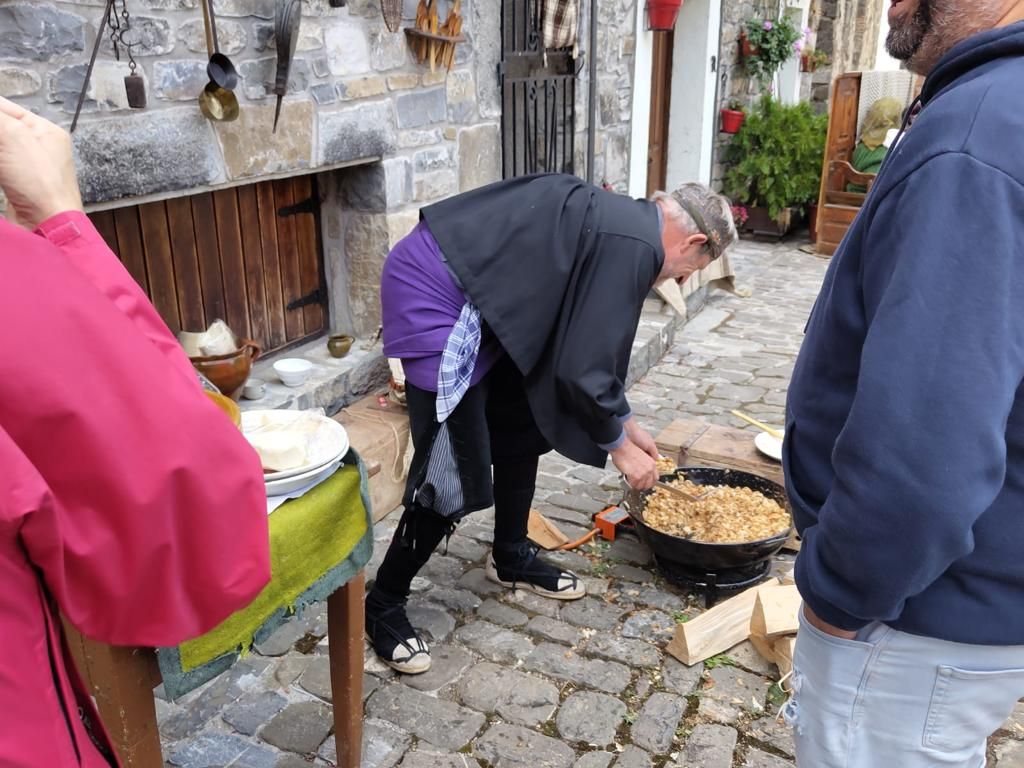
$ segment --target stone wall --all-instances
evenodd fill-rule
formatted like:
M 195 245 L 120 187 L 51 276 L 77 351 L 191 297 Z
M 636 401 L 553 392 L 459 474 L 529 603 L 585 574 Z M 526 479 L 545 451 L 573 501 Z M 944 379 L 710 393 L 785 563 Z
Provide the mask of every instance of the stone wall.
M 344 284 L 348 293 L 335 298 L 333 324 L 371 334 L 379 320 L 376 283 L 386 250 L 413 226 L 419 206 L 500 178 L 500 103 L 496 71 L 500 30 L 496 0 L 463 0 L 465 43 L 459 45 L 452 70 L 433 72 L 415 59 L 403 33 L 391 33 L 383 23 L 379 0 L 350 0 L 346 8 L 331 8 L 326 0 L 304 0 L 301 34 L 278 132 L 271 134 L 275 98 L 272 92 L 276 58 L 273 31 L 275 0 L 215 0 L 221 48 L 239 69 L 240 118 L 234 123 L 211 123 L 202 117 L 195 99 L 207 82 L 205 41 L 199 0 L 127 0 L 139 72 L 146 81 L 149 103 L 145 110 L 129 110 L 122 80 L 128 69 L 124 52 L 116 62 L 109 41 L 102 44 L 75 141 L 83 193 L 89 204 L 127 205 L 140 198 L 162 197 L 232 184 L 323 170 L 327 196 L 323 210 L 326 267 L 334 288 Z M 103 10 L 104 0 L 45 1 L 0 0 L 0 93 L 62 124 L 69 126 Z M 407 0 L 404 25 L 415 15 L 415 2 Z M 370 164 L 356 171 L 326 172 L 354 164 Z
M 595 139 L 594 184 L 606 183 L 619 192 L 625 192 L 628 184 L 631 119 L 636 33 L 636 0 L 598 0 L 596 134 Z M 586 172 L 586 162 L 589 85 L 589 66 L 588 61 L 590 0 L 582 0 L 581 38 L 580 45 L 582 69 L 577 86 L 576 113 L 576 172 L 583 177 Z

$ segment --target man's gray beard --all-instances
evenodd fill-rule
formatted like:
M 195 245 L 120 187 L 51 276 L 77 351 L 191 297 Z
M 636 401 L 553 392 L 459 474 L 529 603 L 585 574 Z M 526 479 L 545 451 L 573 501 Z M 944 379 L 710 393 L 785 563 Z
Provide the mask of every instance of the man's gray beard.
M 890 56 L 900 61 L 907 62 L 918 52 L 932 24 L 931 10 L 929 0 L 921 0 L 910 19 L 904 20 L 889 30 L 886 41 L 886 49 Z

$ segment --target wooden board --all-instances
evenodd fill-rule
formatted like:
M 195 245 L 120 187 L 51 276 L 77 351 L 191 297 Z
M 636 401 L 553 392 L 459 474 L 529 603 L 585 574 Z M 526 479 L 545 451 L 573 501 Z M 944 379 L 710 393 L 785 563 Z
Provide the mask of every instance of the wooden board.
M 781 464 L 761 454 L 754 445 L 755 431 L 729 427 L 692 420 L 681 419 L 672 422 L 656 437 L 656 443 L 662 454 L 675 460 L 679 466 L 705 466 L 729 468 L 751 473 L 783 485 L 784 481 Z
M 248 315 L 248 303 L 241 236 L 238 215 L 238 200 L 236 190 L 230 189 L 213 192 L 225 298 L 226 320 L 229 327 L 241 338 L 251 338 Z
M 277 228 L 278 248 L 280 257 L 282 288 L 287 337 L 290 342 L 304 336 L 305 330 L 304 315 L 301 309 L 287 309 L 288 305 L 302 296 L 302 291 L 298 264 L 295 255 L 297 251 L 297 243 L 294 217 L 277 215 Z M 272 182 L 274 189 L 274 198 L 278 209 L 292 206 L 295 202 L 293 189 L 290 181 L 286 179 Z
M 267 340 L 270 334 L 265 287 L 265 278 L 262 266 L 262 246 L 256 185 L 248 185 L 237 188 L 239 218 L 247 295 L 249 304 L 250 334 L 253 339 Z
M 320 266 L 322 262 L 317 253 L 318 241 L 316 230 L 316 218 L 313 212 L 294 214 L 297 249 L 296 255 L 298 264 L 301 290 L 301 295 L 305 296 L 317 290 L 323 282 Z M 305 306 L 302 311 L 304 318 L 305 332 L 309 334 L 323 327 L 323 307 L 319 302 Z M 317 193 L 311 176 L 301 176 L 293 180 L 293 194 L 296 202 L 307 200 Z
M 138 207 L 143 246 L 150 280 L 150 296 L 154 305 L 172 332 L 176 333 L 181 330 L 181 325 L 172 254 L 167 220 L 166 207 L 163 203 L 148 203 Z
M 270 348 L 283 346 L 287 340 L 282 282 L 277 231 L 275 198 L 272 184 L 264 183 L 256 186 L 256 190 L 262 252 L 262 263 L 268 319 L 268 339 Z
M 217 319 L 226 320 L 225 300 L 213 197 L 209 192 L 191 197 L 197 253 L 203 289 L 203 301 L 207 325 Z
M 543 548 L 547 550 L 554 550 L 570 542 L 568 537 L 553 523 L 536 510 L 530 509 L 528 524 L 528 537 Z
M 756 597 L 751 618 L 750 631 L 752 635 L 771 640 L 797 631 L 799 627 L 798 617 L 802 601 L 796 585 L 780 586 L 760 589 Z
M 777 584 L 777 580 L 771 579 L 766 584 L 753 587 L 717 605 L 693 619 L 677 626 L 673 638 L 666 647 L 666 651 L 684 664 L 691 666 L 726 651 L 749 637 L 753 608 L 759 589 Z
M 166 201 L 166 206 L 171 247 L 174 258 L 174 270 L 182 331 L 203 331 L 207 326 L 202 299 L 202 292 L 191 204 L 187 198 L 174 198 Z

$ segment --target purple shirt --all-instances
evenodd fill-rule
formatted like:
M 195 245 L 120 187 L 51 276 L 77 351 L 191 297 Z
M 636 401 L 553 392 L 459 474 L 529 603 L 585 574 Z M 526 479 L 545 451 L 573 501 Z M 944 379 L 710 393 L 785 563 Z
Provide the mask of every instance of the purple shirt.
M 384 353 L 386 357 L 400 359 L 408 382 L 421 389 L 436 392 L 438 372 L 445 344 L 468 298 L 458 286 L 425 222 L 420 222 L 409 234 L 395 245 L 384 263 L 381 280 L 381 294 Z M 471 379 L 471 385 L 480 381 L 504 352 L 494 335 L 485 328 L 480 350 Z

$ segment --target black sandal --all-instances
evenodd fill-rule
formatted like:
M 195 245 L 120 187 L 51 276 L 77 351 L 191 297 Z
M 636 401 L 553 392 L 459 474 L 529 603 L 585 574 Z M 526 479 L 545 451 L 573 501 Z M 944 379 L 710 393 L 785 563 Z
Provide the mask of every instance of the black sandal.
M 487 559 L 486 574 L 488 579 L 509 588 L 516 589 L 525 589 L 545 597 L 562 600 L 574 600 L 582 598 L 586 593 L 585 585 L 575 573 L 563 570 L 545 562 L 537 556 L 541 547 L 530 540 L 526 540 L 511 546 L 496 545 Z M 501 564 L 495 557 L 495 551 L 501 552 Z
M 431 658 L 428 645 L 411 624 L 406 613 L 404 603 L 399 603 L 375 612 L 368 603 L 366 609 L 366 635 L 375 652 L 383 662 L 397 671 L 406 674 L 420 674 L 427 671 L 431 665 Z

